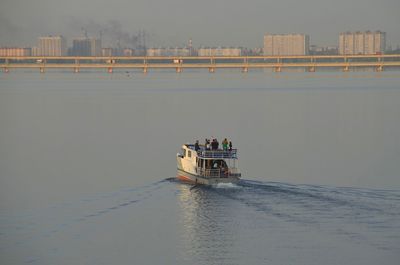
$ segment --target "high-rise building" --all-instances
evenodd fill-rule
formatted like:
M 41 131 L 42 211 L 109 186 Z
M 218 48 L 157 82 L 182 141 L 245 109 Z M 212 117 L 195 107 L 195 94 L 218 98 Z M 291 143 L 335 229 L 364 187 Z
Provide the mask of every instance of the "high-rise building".
M 384 53 L 386 46 L 386 33 L 379 31 L 373 32 L 369 31 L 363 32 L 356 31 L 358 32 L 350 32 L 340 33 L 339 38 L 339 54 L 344 55 L 346 54 L 351 55 L 363 54 L 361 55 L 370 54 L 375 54 Z
M 40 56 L 65 56 L 67 52 L 67 50 L 66 39 L 62 36 L 49 36 L 47 37 L 39 37 L 38 54 Z
M 14 57 L 25 56 L 31 56 L 31 48 L 27 48 L 11 47 L 1 47 L 0 50 L 0 56 L 10 56 Z
M 264 55 L 305 55 L 309 54 L 309 36 L 304 34 L 266 34 L 264 37 Z
M 71 49 L 70 55 L 77 56 L 102 56 L 101 43 L 100 39 L 91 38 L 87 37 L 80 37 L 78 38 L 73 39 L 73 45 Z
M 190 38 L 188 43 L 189 55 L 190 56 L 194 56 L 195 54 L 193 46 L 193 42 L 191 38 Z
M 72 40 L 72 47 L 70 50 L 69 55 L 74 56 L 91 56 L 91 44 L 89 39 L 87 38 L 76 38 Z
M 371 34 L 372 35 L 374 40 L 374 46 L 372 49 L 371 45 L 367 51 L 378 53 L 384 53 L 386 49 L 386 32 L 382 32 L 378 31 L 377 32 L 367 34 L 370 36 L 369 39 L 371 39 Z
M 31 48 L 31 55 L 34 56 L 40 56 L 40 52 L 38 47 L 35 46 Z

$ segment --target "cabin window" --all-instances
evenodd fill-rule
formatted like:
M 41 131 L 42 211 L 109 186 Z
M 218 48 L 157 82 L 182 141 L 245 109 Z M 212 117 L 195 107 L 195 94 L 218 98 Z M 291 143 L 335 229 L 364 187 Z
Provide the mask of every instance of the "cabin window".
M 186 149 L 182 149 L 183 157 L 186 157 Z
M 188 156 L 190 159 L 191 155 L 191 151 L 188 151 Z

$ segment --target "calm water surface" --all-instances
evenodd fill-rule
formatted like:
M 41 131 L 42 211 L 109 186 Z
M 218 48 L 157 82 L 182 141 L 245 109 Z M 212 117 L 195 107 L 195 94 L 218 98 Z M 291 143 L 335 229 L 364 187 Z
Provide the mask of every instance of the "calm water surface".
M 157 72 L 144 75 L 137 73 L 53 73 L 45 74 L 18 72 L 0 75 L 0 260 L 2 264 L 378 264 L 398 264 L 400 247 L 400 78 L 399 72 L 369 73 L 241 73 L 221 71 L 215 74 L 186 72 L 182 74 Z M 239 184 L 195 189 L 172 180 L 176 170 L 175 156 L 182 143 L 212 137 L 228 137 L 239 150 L 240 164 L 245 179 Z

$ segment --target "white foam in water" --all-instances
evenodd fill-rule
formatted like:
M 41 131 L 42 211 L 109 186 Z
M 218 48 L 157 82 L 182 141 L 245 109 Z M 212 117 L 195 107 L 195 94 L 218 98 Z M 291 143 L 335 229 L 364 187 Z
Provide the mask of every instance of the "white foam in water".
M 241 188 L 241 187 L 233 183 L 220 183 L 213 185 L 214 188 L 229 189 L 237 189 Z

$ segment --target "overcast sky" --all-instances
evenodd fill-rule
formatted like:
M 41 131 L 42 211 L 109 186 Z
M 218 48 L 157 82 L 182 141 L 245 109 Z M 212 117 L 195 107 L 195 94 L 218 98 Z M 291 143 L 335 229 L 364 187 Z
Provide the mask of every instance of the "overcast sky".
M 135 35 L 140 30 L 146 30 L 148 46 L 181 46 L 186 44 L 188 39 L 192 37 L 195 48 L 201 45 L 214 46 L 235 46 L 262 47 L 264 33 L 309 33 L 312 44 L 323 45 L 337 45 L 339 33 L 345 31 L 381 30 L 387 32 L 388 43 L 395 46 L 400 43 L 400 0 L 281 0 L 277 1 L 263 0 L 123 0 L 0 0 L 0 45 L 30 46 L 36 44 L 38 36 L 61 34 L 69 39 L 82 34 L 81 28 L 85 27 L 90 35 L 98 35 L 99 29 L 105 31 L 104 41 L 111 38 L 110 31 L 114 30 L 123 36 Z

